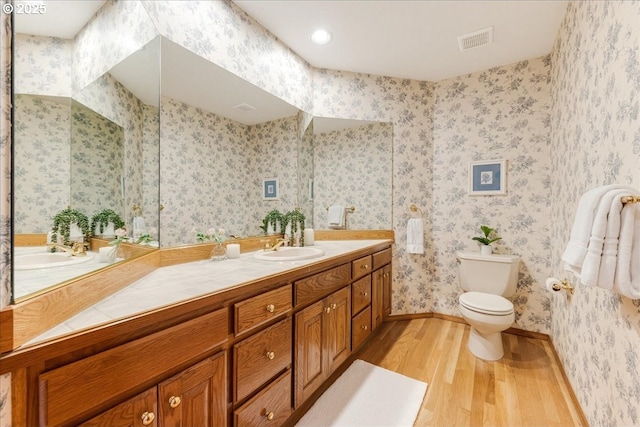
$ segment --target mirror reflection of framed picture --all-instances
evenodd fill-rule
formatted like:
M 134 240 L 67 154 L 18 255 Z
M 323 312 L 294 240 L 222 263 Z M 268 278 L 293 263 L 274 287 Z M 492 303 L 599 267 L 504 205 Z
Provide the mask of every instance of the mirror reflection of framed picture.
M 506 160 L 503 159 L 499 160 L 470 162 L 469 167 L 469 187 L 468 194 L 473 196 L 478 195 L 506 195 Z
M 269 178 L 263 180 L 263 200 L 278 200 L 279 196 L 278 178 Z

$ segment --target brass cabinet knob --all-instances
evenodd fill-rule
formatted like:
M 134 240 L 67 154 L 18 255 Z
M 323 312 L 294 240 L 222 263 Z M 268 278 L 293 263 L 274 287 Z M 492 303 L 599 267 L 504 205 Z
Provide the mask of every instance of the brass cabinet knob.
M 269 413 L 265 413 L 267 414 L 265 415 L 268 421 L 272 421 L 273 420 L 275 416 L 274 412 L 267 412 Z
M 368 264 L 363 264 L 362 266 L 361 264 L 361 269 L 365 269 L 365 270 L 369 268 Z
M 327 307 L 324 309 L 325 313 L 329 314 L 331 310 L 331 307 Z
M 275 353 L 273 351 L 269 351 L 266 353 L 266 357 L 270 360 L 273 360 L 275 357 Z
M 155 414 L 152 412 L 144 412 L 141 417 L 142 421 L 142 424 L 146 426 L 152 424 L 155 419 Z
M 178 396 L 171 396 L 169 399 L 169 403 L 171 408 L 175 408 L 179 406 L 181 403 L 181 398 Z
M 368 328 L 368 326 L 366 325 L 362 325 L 361 328 L 363 330 L 367 330 Z
M 368 292 L 364 291 L 366 292 L 362 292 L 361 295 L 366 297 L 368 294 Z
M 334 302 L 331 306 L 331 309 L 336 310 L 337 306 L 336 302 L 335 304 Z
M 275 305 L 273 304 L 269 304 L 266 306 L 266 310 L 270 313 L 276 312 L 275 311 Z

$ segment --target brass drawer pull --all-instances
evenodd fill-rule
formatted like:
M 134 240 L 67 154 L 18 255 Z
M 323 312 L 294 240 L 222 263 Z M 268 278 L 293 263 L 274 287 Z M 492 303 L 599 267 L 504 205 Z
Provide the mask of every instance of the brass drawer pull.
M 368 264 L 363 264 L 362 266 L 361 264 L 361 269 L 365 269 L 365 270 L 369 268 Z
M 362 324 L 361 329 L 366 331 L 368 328 L 368 326 L 367 325 L 363 325 Z
M 327 307 L 324 309 L 325 313 L 329 314 L 331 310 L 331 307 Z
M 368 292 L 364 291 L 366 292 L 361 292 L 361 295 L 366 297 L 368 294 Z
M 270 313 L 274 313 L 275 311 L 275 305 L 273 304 L 269 304 L 266 306 L 266 310 Z
M 169 399 L 169 403 L 171 408 L 175 408 L 179 406 L 181 403 L 181 398 L 178 396 L 171 396 Z
M 155 419 L 155 414 L 152 412 L 144 412 L 142 415 L 141 420 L 142 418 L 142 424 L 146 426 L 152 424 Z
M 275 353 L 273 351 L 269 351 L 266 353 L 266 357 L 270 360 L 273 360 L 275 357 Z
M 331 309 L 336 310 L 337 306 L 336 302 L 335 304 L 334 302 L 331 306 Z
M 272 421 L 273 420 L 275 416 L 274 412 L 267 412 L 269 413 L 265 413 L 267 414 L 265 415 L 268 421 Z

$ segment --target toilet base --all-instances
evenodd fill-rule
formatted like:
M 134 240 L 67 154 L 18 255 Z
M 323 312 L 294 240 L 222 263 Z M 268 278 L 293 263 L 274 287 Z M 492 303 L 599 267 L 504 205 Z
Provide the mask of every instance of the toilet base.
M 488 334 L 483 334 L 479 332 L 472 326 L 470 333 L 467 346 L 471 353 L 482 360 L 493 361 L 501 359 L 504 355 L 504 351 L 502 341 L 501 332 L 490 333 Z

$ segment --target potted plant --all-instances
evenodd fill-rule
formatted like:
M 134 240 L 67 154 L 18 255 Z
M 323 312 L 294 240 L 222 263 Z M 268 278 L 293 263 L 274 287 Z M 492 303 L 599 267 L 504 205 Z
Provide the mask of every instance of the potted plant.
M 493 232 L 496 230 L 492 228 L 485 225 L 481 225 L 480 228 L 484 235 L 484 236 L 473 237 L 472 240 L 478 241 L 480 244 L 480 248 L 481 254 L 485 255 L 489 255 L 492 253 L 492 249 L 491 244 L 502 239 L 501 237 L 492 237 Z
M 78 237 L 82 237 L 83 240 L 87 238 L 90 234 L 90 230 L 88 217 L 78 210 L 67 208 L 54 216 L 54 222 L 52 228 L 52 241 L 60 243 L 64 245 L 69 245 L 72 237 L 77 240 Z M 72 230 L 74 231 L 72 236 Z
M 283 217 L 283 221 L 282 226 L 285 234 L 287 230 L 288 225 L 290 229 L 290 236 L 292 237 L 294 242 L 293 246 L 304 246 L 304 237 L 302 231 L 305 227 L 305 216 L 299 209 L 295 209 L 286 213 Z M 300 238 L 299 243 L 297 243 L 297 238 Z
M 91 229 L 95 236 L 110 237 L 115 236 L 115 230 L 118 229 L 123 228 L 125 224 L 119 215 L 114 211 L 110 209 L 104 209 L 93 216 L 91 222 Z
M 267 214 L 263 220 L 263 225 L 259 228 L 267 235 L 275 234 L 279 230 L 284 232 L 283 216 L 277 209 L 273 209 Z M 277 227 L 280 226 L 280 228 Z

